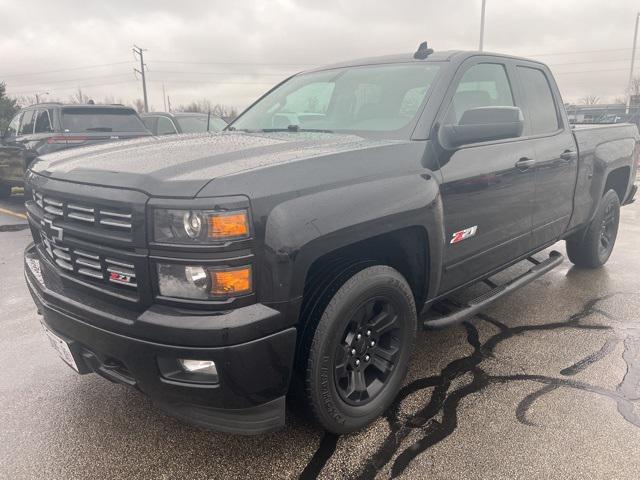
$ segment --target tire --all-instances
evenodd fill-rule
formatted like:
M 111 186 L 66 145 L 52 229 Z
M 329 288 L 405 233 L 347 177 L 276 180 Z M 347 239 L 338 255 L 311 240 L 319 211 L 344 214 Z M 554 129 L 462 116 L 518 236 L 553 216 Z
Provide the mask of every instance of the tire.
M 620 208 L 620 202 L 617 193 L 613 190 L 608 190 L 602 197 L 594 218 L 584 233 L 572 237 L 566 240 L 567 253 L 571 262 L 580 267 L 589 268 L 599 268 L 607 262 L 613 250 L 618 231 Z
M 11 196 L 12 189 L 11 185 L 7 184 L 0 183 L 0 198 L 7 198 Z
M 386 410 L 396 396 L 406 373 L 416 333 L 416 309 L 412 292 L 404 277 L 396 270 L 388 266 L 361 264 L 353 269 L 346 269 L 332 288 L 325 289 L 324 301 L 319 301 L 309 320 L 315 328 L 308 328 L 305 345 L 306 367 L 304 382 L 307 406 L 315 421 L 330 433 L 343 434 L 359 430 L 372 422 Z

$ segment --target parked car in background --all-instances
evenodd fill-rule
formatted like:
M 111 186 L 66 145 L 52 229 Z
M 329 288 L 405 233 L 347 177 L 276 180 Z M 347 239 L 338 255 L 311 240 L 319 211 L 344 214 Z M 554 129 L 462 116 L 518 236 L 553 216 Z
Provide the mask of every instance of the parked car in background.
M 228 124 L 221 118 L 212 114 L 196 113 L 178 112 L 174 113 L 162 112 L 155 112 L 140 115 L 147 129 L 155 135 L 166 135 L 188 133 L 218 132 L 223 130 Z
M 12 186 L 22 186 L 24 174 L 30 164 L 37 156 L 68 148 L 151 135 L 134 109 L 120 105 L 67 105 L 60 103 L 43 103 L 24 108 L 14 116 L 8 127 L 2 134 L 0 145 L 0 198 L 10 196 Z

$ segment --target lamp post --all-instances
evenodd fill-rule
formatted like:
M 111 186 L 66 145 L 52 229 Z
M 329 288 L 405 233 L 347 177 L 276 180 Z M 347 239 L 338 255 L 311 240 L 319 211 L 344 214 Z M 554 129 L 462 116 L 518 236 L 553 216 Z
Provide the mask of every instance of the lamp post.
M 485 18 L 486 0 L 482 0 L 481 15 L 480 32 L 479 47 L 479 51 L 483 51 L 484 32 Z
M 633 42 L 631 62 L 629 75 L 628 88 L 628 92 L 625 113 L 629 114 L 631 99 L 634 68 L 636 50 L 636 46 L 640 16 L 640 13 L 637 13 L 636 18 L 634 36 Z

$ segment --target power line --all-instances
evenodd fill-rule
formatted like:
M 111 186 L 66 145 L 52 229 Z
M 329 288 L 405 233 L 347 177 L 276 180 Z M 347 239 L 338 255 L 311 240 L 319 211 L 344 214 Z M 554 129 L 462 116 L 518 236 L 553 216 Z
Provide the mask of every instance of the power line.
M 148 81 L 153 83 L 182 84 L 218 84 L 222 85 L 226 84 L 235 85 L 273 85 L 273 82 L 268 81 L 262 82 L 258 81 L 254 82 L 248 81 L 223 81 L 219 82 L 215 81 L 209 81 L 205 79 L 201 80 L 157 80 L 153 79 Z
M 154 68 L 153 73 L 155 74 L 159 73 L 174 74 L 186 74 L 211 75 L 234 76 L 246 75 L 265 76 L 280 77 L 287 76 L 280 73 L 273 73 L 251 72 L 224 72 L 202 71 L 182 71 L 160 70 L 155 70 Z
M 81 77 L 69 79 L 58 80 L 50 81 L 46 80 L 41 82 L 21 84 L 16 87 L 19 88 L 30 86 L 38 86 L 42 85 L 44 86 L 52 84 L 60 84 L 80 81 L 110 78 L 118 77 L 126 75 L 132 75 L 129 73 L 116 73 L 118 74 L 105 75 L 86 77 Z
M 604 72 L 611 72 L 628 71 L 628 69 L 626 68 L 620 68 L 618 69 L 595 69 L 591 70 L 569 71 L 564 71 L 566 72 L 560 71 L 558 72 L 554 71 L 555 76 L 567 74 L 591 73 Z
M 118 81 L 104 83 L 88 84 L 82 85 L 78 85 L 71 87 L 59 87 L 54 89 L 50 89 L 50 93 L 52 92 L 64 90 L 74 90 L 78 88 L 88 88 L 100 86 L 114 85 L 119 84 L 131 83 L 138 82 L 135 80 L 124 80 Z M 32 90 L 24 90 L 26 91 L 9 92 L 13 95 L 27 95 L 35 92 Z
M 207 62 L 197 61 L 196 62 L 190 61 L 159 60 L 153 60 L 152 63 L 165 63 L 180 64 L 203 65 L 210 65 L 233 66 L 279 66 L 302 67 L 315 66 L 319 64 L 307 64 L 285 63 L 272 63 L 250 62 L 213 62 L 205 61 Z
M 551 67 L 555 66 L 576 65 L 588 64 L 611 63 L 627 62 L 629 60 L 627 59 L 617 59 L 613 60 L 596 60 L 576 62 L 566 62 L 562 63 L 546 64 Z
M 45 71 L 26 73 L 13 74 L 7 75 L 2 75 L 3 78 L 10 78 L 23 76 L 42 75 L 40 74 L 58 73 L 68 71 L 82 70 L 84 69 L 105 67 L 119 65 L 128 64 L 131 62 L 127 61 L 128 62 L 119 62 L 104 64 L 83 66 L 66 68 L 62 69 Z
M 609 49 L 580 51 L 566 52 L 556 52 L 548 53 L 528 54 L 523 56 L 532 57 L 554 56 L 569 55 L 579 54 L 598 53 L 605 53 L 615 51 L 628 51 L 632 48 L 618 48 L 616 49 Z

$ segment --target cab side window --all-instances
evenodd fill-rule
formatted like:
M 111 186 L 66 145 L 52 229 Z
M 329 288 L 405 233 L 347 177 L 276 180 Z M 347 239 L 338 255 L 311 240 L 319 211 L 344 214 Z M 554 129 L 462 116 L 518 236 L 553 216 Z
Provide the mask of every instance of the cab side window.
M 35 133 L 49 133 L 53 132 L 49 111 L 47 110 L 41 110 L 37 112 L 35 124 Z
M 34 122 L 35 112 L 32 110 L 28 110 L 24 112 L 21 125 L 19 132 L 19 135 L 28 135 L 33 134 L 34 126 Z
M 529 135 L 536 135 L 555 132 L 560 127 L 559 116 L 549 83 L 544 72 L 538 69 L 529 67 L 518 66 L 517 69 L 522 86 L 527 105 L 526 111 L 527 111 L 530 127 Z
M 465 72 L 458 85 L 445 117 L 444 124 L 458 124 L 464 112 L 473 108 L 497 106 L 515 106 L 511 89 L 505 68 L 502 64 L 483 63 L 472 66 Z
M 157 125 L 158 117 L 154 117 L 146 116 L 141 118 L 145 126 L 152 134 L 157 135 Z
M 171 120 L 166 117 L 160 116 L 157 121 L 157 135 L 164 135 L 175 134 L 177 133 L 176 129 Z

